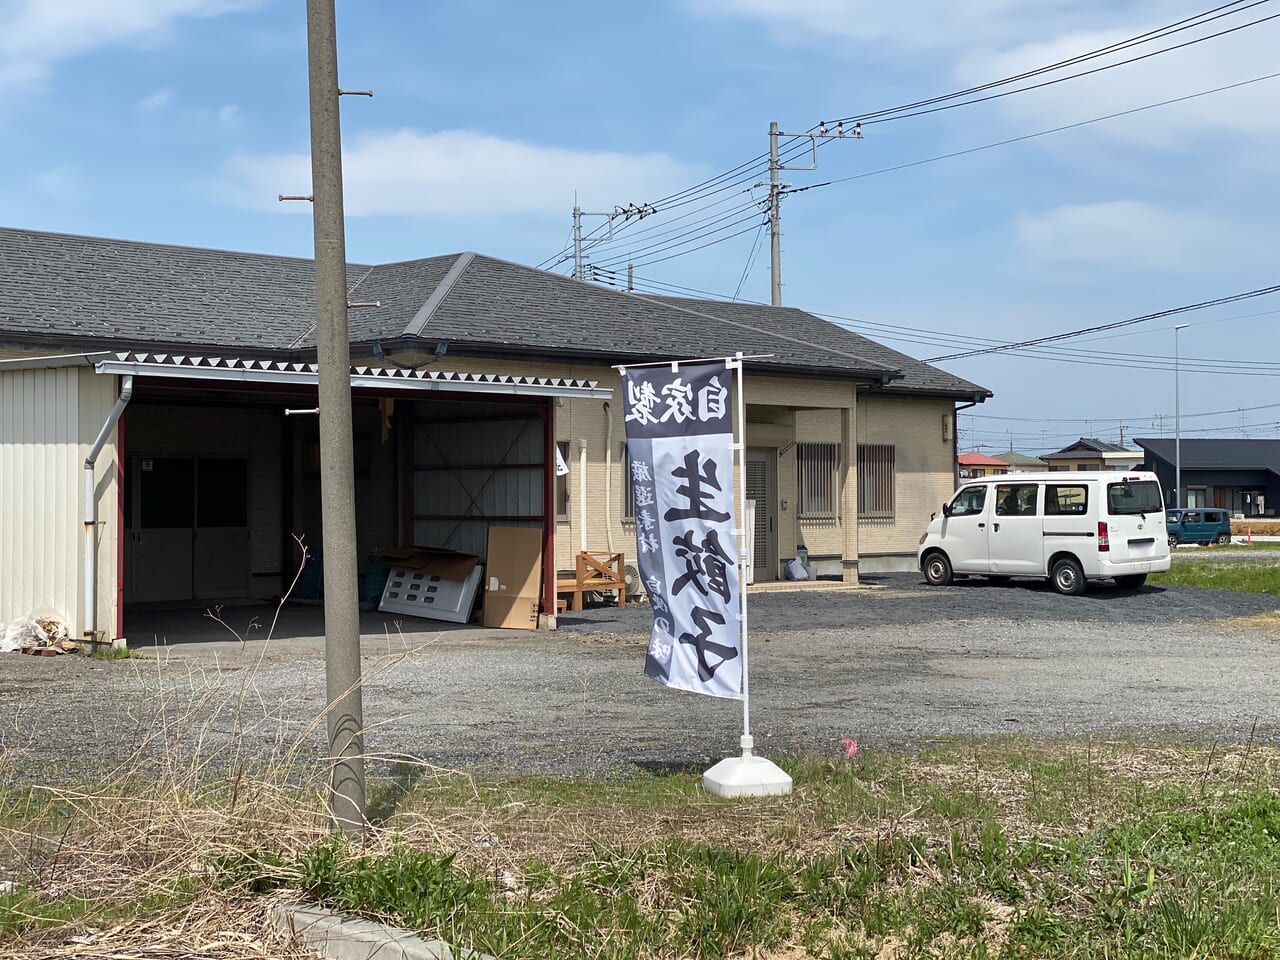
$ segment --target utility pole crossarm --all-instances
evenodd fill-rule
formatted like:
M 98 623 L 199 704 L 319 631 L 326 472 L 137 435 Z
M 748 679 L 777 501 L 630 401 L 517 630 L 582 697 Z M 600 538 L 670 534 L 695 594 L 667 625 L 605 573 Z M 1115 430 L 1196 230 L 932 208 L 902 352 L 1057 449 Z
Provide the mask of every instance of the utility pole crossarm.
M 846 130 L 842 121 L 834 130 L 829 130 L 824 123 L 820 123 L 817 129 L 800 133 L 789 133 L 780 131 L 777 122 L 771 122 L 769 132 L 769 183 L 768 220 L 770 228 L 771 270 L 771 302 L 774 307 L 782 305 L 781 256 L 780 240 L 781 236 L 781 197 L 785 185 L 780 182 L 780 170 L 816 170 L 818 165 L 817 146 L 819 139 L 863 139 L 861 122 Z M 811 163 L 803 166 L 785 164 L 779 160 L 779 137 L 809 139 L 811 146 Z

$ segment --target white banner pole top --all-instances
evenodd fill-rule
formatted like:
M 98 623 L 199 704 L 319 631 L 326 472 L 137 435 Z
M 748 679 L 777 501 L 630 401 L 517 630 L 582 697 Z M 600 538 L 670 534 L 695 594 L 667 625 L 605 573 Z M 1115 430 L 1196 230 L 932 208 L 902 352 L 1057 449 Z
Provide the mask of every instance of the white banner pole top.
M 682 364 L 703 364 L 723 361 L 729 369 L 735 369 L 734 365 L 746 360 L 769 359 L 774 358 L 776 354 L 744 355 L 740 352 L 731 358 L 722 356 L 696 359 L 684 359 L 669 361 L 659 361 L 629 364 L 616 364 L 611 367 L 625 376 L 627 369 L 666 366 L 670 365 L 673 372 L 678 372 L 678 367 Z

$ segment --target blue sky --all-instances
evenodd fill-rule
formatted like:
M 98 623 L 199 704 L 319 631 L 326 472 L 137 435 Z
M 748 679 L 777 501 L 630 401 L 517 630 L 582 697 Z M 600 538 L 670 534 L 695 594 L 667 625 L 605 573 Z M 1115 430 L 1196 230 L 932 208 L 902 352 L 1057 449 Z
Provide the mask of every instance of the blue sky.
M 359 261 L 406 259 L 469 249 L 532 264 L 556 258 L 567 240 L 574 197 L 590 212 L 661 199 L 764 153 L 771 119 L 790 131 L 1000 78 L 1202 12 L 1208 4 L 1144 0 L 899 0 L 656 0 L 646 3 L 481 1 L 465 4 L 338 1 L 341 82 L 376 91 L 374 99 L 344 98 L 349 257 Z M 855 328 L 924 359 L 951 353 L 972 342 L 1047 336 L 1276 283 L 1280 78 L 1024 142 L 795 194 L 783 202 L 784 303 L 856 320 Z M 0 222 L 14 226 L 308 256 L 312 250 L 308 208 L 277 204 L 275 194 L 309 191 L 304 3 L 279 0 L 0 0 L 0 144 L 8 172 L 0 186 Z M 1172 433 L 1174 322 L 1192 324 L 1180 334 L 1183 435 L 1280 436 L 1280 404 L 1277 394 L 1279 295 L 1062 344 L 1059 359 L 1005 354 L 943 364 L 998 394 L 963 423 L 966 448 L 1046 450 L 1084 433 L 1112 438 Z M 1275 73 L 1280 19 L 1144 61 L 987 104 L 867 127 L 865 140 L 827 143 L 816 171 L 784 174 L 794 187 L 845 178 Z M 588 251 L 595 265 L 622 273 L 630 253 L 641 284 L 675 284 L 755 300 L 769 298 L 767 236 L 757 247 L 751 181 L 723 194 L 700 218 L 737 213 L 747 233 L 663 262 L 637 248 L 691 223 L 668 209 Z M 1270 0 L 1179 40 L 1280 12 L 1280 0 Z M 1194 372 L 1190 360 L 1249 362 L 1228 375 Z M 1124 354 L 1081 364 L 1081 349 Z

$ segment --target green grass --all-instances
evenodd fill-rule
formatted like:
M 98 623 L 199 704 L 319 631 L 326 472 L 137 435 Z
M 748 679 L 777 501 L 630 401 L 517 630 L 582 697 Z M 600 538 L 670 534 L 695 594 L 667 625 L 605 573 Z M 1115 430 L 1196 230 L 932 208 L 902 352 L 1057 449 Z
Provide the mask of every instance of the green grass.
M 548 777 L 427 779 L 401 788 L 383 823 L 390 843 L 374 852 L 329 840 L 291 859 L 259 854 L 223 875 L 224 882 L 261 888 L 290 885 L 342 912 L 377 918 L 506 958 L 544 957 L 709 958 L 764 956 L 943 958 L 1058 957 L 1097 960 L 1272 957 L 1280 954 L 1280 801 L 1274 790 L 1280 753 L 1251 748 L 1195 750 L 1082 741 L 1048 744 L 1010 739 L 948 745 L 913 756 L 870 754 L 851 762 L 809 758 L 786 763 L 797 788 L 791 798 L 728 802 L 700 793 L 695 774 L 647 775 L 612 782 Z
M 404 764 L 370 771 L 378 827 L 361 846 L 327 837 L 313 788 L 270 786 L 242 771 L 207 775 L 196 790 L 150 787 L 138 775 L 88 793 L 28 786 L 0 790 L 0 875 L 19 884 L 0 897 L 0 956 L 44 957 L 87 928 L 141 932 L 135 946 L 214 904 L 242 905 L 246 913 L 209 913 L 206 934 L 260 922 L 266 895 L 312 898 L 342 912 L 379 919 L 505 958 L 724 958 L 964 958 L 1061 957 L 1073 960 L 1242 959 L 1280 957 L 1280 748 L 1249 745 L 1200 747 L 1086 739 L 1007 738 L 959 739 L 908 755 L 864 751 L 854 760 L 817 757 L 781 759 L 796 783 L 792 796 L 728 801 L 702 792 L 697 770 L 608 777 L 464 775 Z
M 1169 572 L 1152 575 L 1148 581 L 1155 584 L 1186 586 L 1280 595 L 1280 557 L 1275 562 L 1244 558 L 1204 559 L 1183 559 L 1176 556 Z
M 88 654 L 91 659 L 102 661 L 116 661 L 143 657 L 139 653 L 124 647 L 114 647 L 101 645 L 96 647 Z

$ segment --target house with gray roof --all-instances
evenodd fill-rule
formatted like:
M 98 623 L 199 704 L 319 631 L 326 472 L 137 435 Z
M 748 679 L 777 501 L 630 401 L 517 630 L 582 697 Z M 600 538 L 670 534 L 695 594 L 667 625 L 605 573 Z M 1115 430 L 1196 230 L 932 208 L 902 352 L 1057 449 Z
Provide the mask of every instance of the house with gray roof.
M 1219 508 L 1247 518 L 1260 517 L 1275 518 L 1280 510 L 1280 440 L 1236 438 L 1195 438 L 1180 440 L 1182 506 Z M 1171 506 L 1175 505 L 1177 451 L 1178 443 L 1174 438 L 1147 438 L 1134 441 L 1146 453 L 1144 468 L 1157 474 Z
M 616 365 L 742 354 L 750 356 L 745 385 L 748 499 L 755 501 L 754 576 L 772 580 L 802 545 L 819 573 L 853 580 L 861 572 L 913 565 L 918 534 L 952 489 L 956 406 L 990 398 L 990 391 L 802 310 L 625 293 L 483 255 L 463 253 L 385 264 L 351 263 L 348 270 L 359 551 L 375 567 L 377 552 L 412 544 L 483 554 L 490 525 L 536 526 L 543 531 L 543 613 L 554 619 L 556 571 L 573 567 L 579 549 L 635 552 L 635 531 Z M 144 605 L 277 597 L 291 582 L 298 563 L 297 537 L 322 556 L 316 402 L 314 266 L 306 259 L 0 228 L 0 511 L 0 621 L 52 604 L 97 641 L 127 637 L 129 611 Z
M 1122 445 L 1099 439 L 1083 437 L 1058 451 L 1042 455 L 1041 459 L 1046 463 L 1048 471 L 1089 470 L 1135 470 L 1143 458 L 1141 451 L 1130 450 Z

